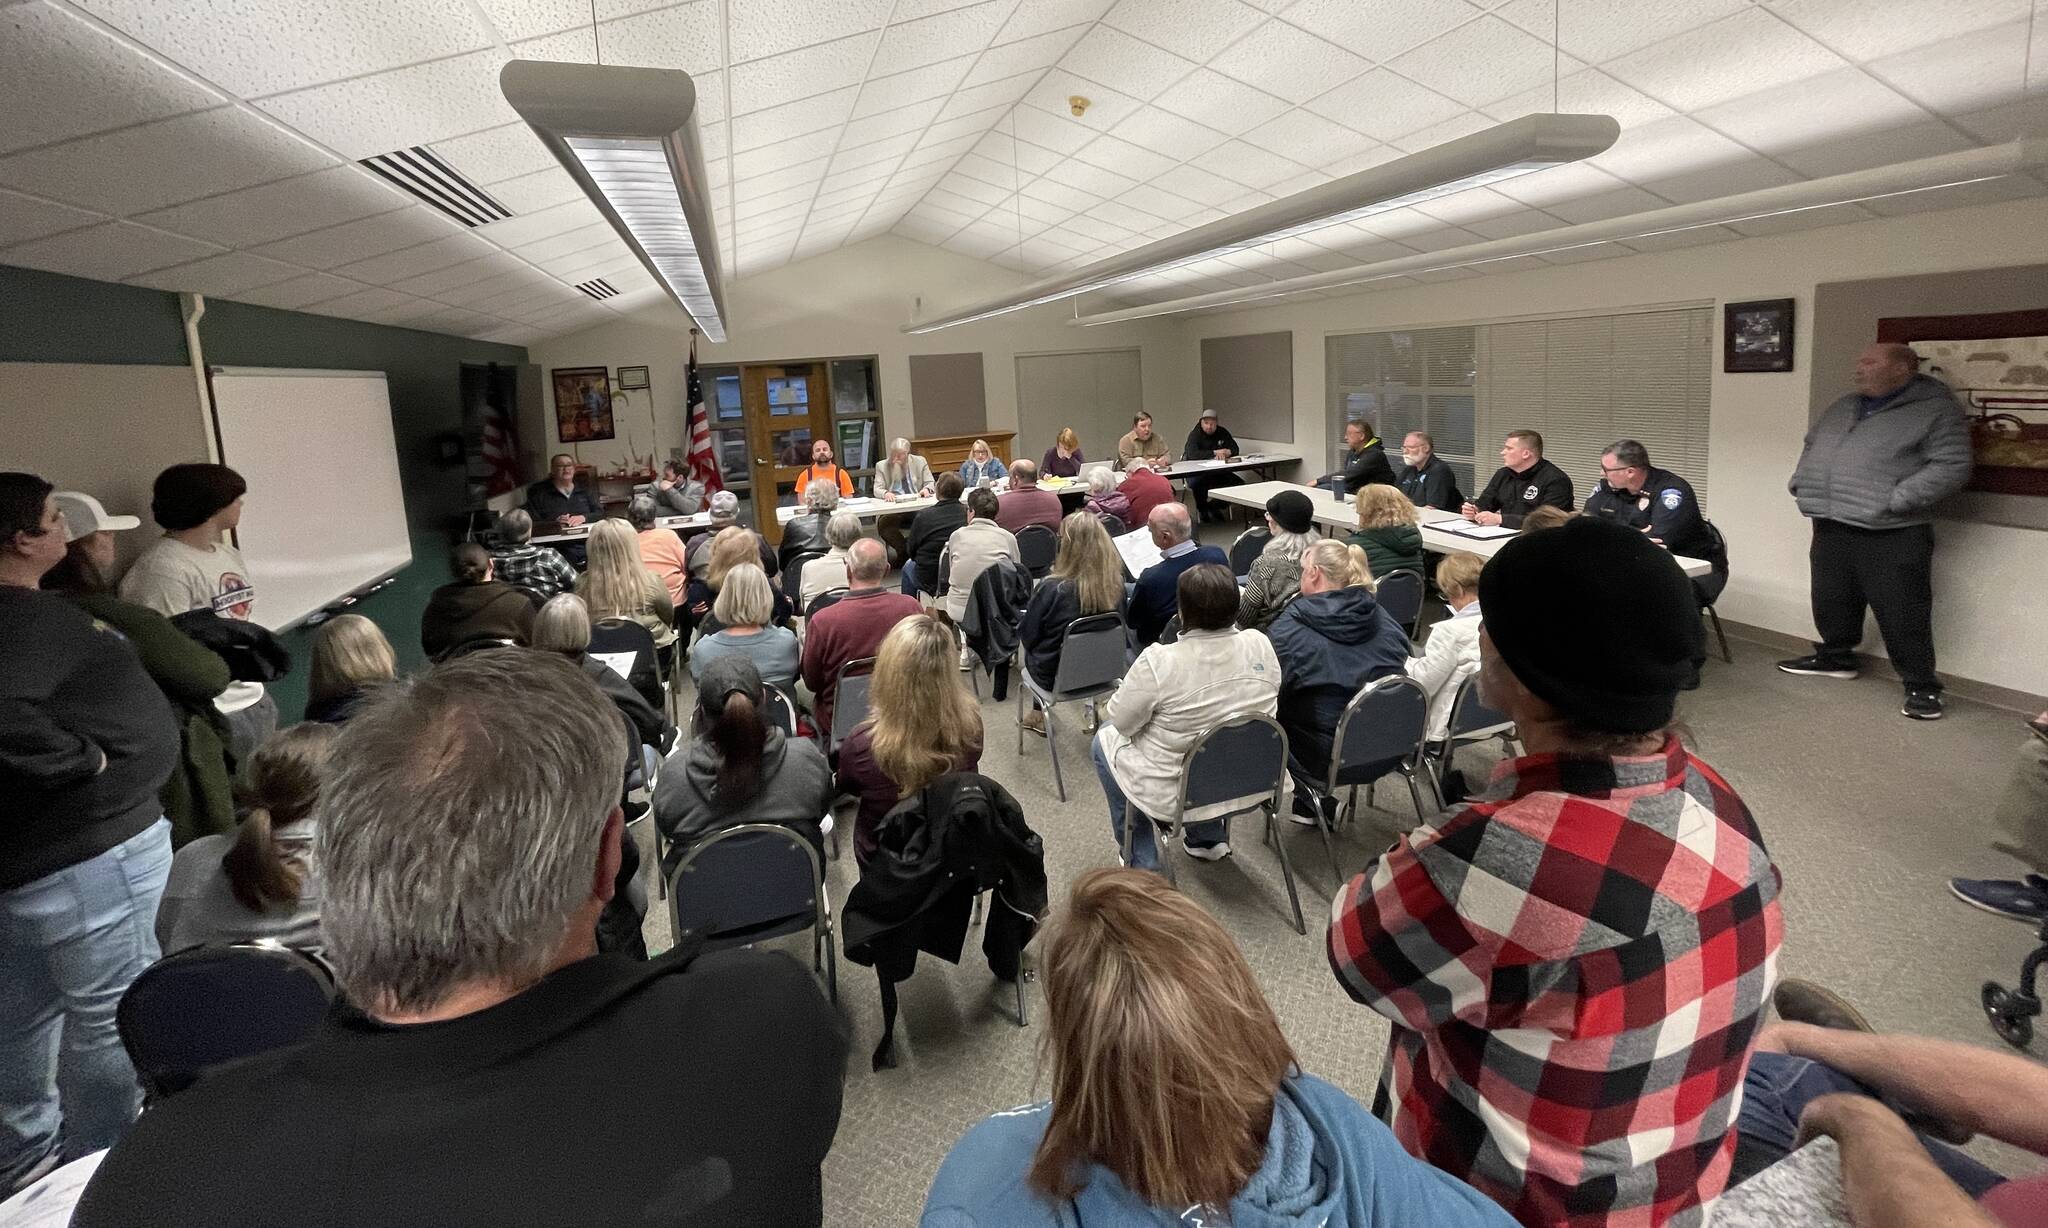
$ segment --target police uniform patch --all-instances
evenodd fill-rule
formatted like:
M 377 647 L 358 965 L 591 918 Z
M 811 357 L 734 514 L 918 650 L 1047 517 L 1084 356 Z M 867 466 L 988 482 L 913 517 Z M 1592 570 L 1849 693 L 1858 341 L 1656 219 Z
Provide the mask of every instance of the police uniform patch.
M 1664 507 L 1668 510 L 1676 510 L 1683 502 L 1682 492 L 1676 488 L 1665 488 L 1660 495 L 1660 499 Z
M 1647 511 L 1650 504 L 1650 497 L 1646 494 L 1642 494 L 1637 501 L 1637 507 L 1639 511 Z
M 1524 501 L 1533 501 L 1539 498 L 1540 492 L 1538 485 L 1530 484 L 1525 490 L 1522 497 Z

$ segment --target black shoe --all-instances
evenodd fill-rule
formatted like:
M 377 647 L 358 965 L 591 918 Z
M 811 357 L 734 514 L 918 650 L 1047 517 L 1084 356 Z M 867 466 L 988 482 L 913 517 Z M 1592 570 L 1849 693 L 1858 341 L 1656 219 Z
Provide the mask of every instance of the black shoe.
M 1859 671 L 1853 663 L 1816 654 L 1779 661 L 1776 666 L 1780 671 L 1796 675 L 1826 677 L 1840 679 L 1853 679 L 1859 676 Z
M 1942 693 L 1937 690 L 1908 689 L 1905 694 L 1901 710 L 1902 715 L 1916 720 L 1929 721 L 1941 719 L 1944 714 Z
M 1817 984 L 1795 978 L 1787 978 L 1778 985 L 1773 994 L 1773 1004 L 1780 1018 L 1789 1022 L 1803 1023 L 1825 1028 L 1869 1033 L 1875 1031 L 1861 1013 L 1839 995 Z

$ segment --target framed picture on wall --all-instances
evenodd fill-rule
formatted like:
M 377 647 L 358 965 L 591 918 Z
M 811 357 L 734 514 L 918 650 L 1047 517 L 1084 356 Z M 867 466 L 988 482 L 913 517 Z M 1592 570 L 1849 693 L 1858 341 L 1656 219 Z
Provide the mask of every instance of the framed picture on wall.
M 553 388 L 559 441 L 565 443 L 615 439 L 611 391 L 607 369 L 603 367 L 590 368 L 556 368 L 549 371 Z
M 617 387 L 623 390 L 644 390 L 649 388 L 649 367 L 642 366 L 619 367 L 617 373 L 618 378 Z
M 1794 299 L 1788 298 L 1724 304 L 1724 371 L 1734 373 L 1759 372 L 1789 372 L 1793 365 L 1794 325 Z

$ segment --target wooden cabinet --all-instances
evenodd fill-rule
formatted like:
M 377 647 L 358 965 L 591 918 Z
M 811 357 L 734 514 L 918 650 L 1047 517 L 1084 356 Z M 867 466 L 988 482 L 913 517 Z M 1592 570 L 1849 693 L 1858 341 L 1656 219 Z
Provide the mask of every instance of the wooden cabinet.
M 956 471 L 967 458 L 973 443 L 978 439 L 986 442 L 992 454 L 1007 466 L 1014 458 L 1012 448 L 1015 431 L 985 431 L 980 433 L 916 437 L 911 440 L 913 452 L 924 457 L 935 475 L 947 471 Z

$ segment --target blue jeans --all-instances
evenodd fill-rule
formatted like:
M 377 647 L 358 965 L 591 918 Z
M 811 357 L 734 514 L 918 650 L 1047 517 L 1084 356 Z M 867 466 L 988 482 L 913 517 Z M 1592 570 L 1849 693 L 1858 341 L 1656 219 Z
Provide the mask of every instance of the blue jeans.
M 1837 1092 L 1884 1098 L 1860 1082 L 1817 1061 L 1773 1052 L 1755 1052 L 1744 1080 L 1744 1097 L 1738 1120 L 1739 1136 L 1736 1179 L 1744 1179 L 1791 1152 L 1797 1138 L 1800 1118 L 1808 1104 L 1819 1097 Z M 2007 1179 L 1957 1149 L 1922 1135 L 1920 1140 L 1933 1162 L 1973 1200 Z
M 1130 805 L 1117 783 L 1108 765 L 1103 739 L 1106 728 L 1091 742 L 1092 758 L 1106 797 L 1113 836 L 1120 851 L 1123 847 L 1125 825 L 1127 821 L 1135 824 L 1129 864 L 1131 868 L 1160 871 L 1161 861 L 1153 821 Z M 1225 841 L 1228 826 L 1222 821 L 1187 823 L 1183 828 L 1185 843 L 1196 848 L 1208 847 Z
M 901 569 L 901 591 L 903 595 L 915 598 L 919 595 L 919 590 L 914 559 L 906 558 Z
M 7 1189 L 53 1154 L 65 1162 L 113 1145 L 134 1119 L 140 1108 L 140 1085 L 116 1031 L 116 1006 L 129 986 L 160 954 L 153 926 L 171 862 L 170 823 L 161 819 L 142 832 L 102 854 L 0 894 L 0 1064 L 0 1190 Z

